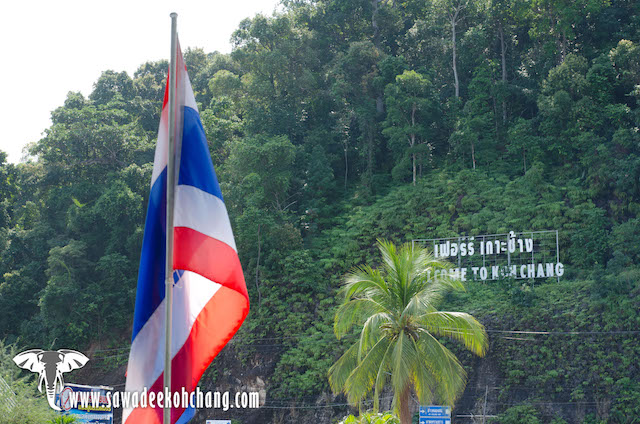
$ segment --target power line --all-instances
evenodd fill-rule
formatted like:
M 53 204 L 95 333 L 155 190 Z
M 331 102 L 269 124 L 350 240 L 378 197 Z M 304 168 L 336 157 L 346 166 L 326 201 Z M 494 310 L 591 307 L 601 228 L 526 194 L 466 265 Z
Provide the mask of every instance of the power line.
M 119 348 L 98 349 L 92 351 L 94 352 L 102 352 L 113 351 L 128 350 L 131 348 L 129 347 L 121 347 Z
M 517 334 L 528 335 L 627 335 L 640 334 L 640 330 L 620 330 L 598 331 L 545 331 L 517 330 L 508 330 L 484 329 L 487 333 L 510 334 L 519 335 Z M 300 333 L 287 336 L 279 337 L 257 338 L 250 341 L 275 340 L 290 339 L 299 338 L 303 336 L 307 336 L 311 337 L 314 335 L 309 335 L 305 333 Z M 253 348 L 270 347 L 275 347 L 290 346 L 287 344 L 252 344 L 250 343 L 246 345 Z M 102 349 L 97 349 L 92 352 L 96 353 L 101 352 L 124 351 L 129 351 L 131 347 L 120 347 L 122 348 Z M 442 330 L 462 333 L 466 333 L 456 328 L 442 328 Z M 511 338 L 503 337 L 504 339 L 515 340 L 521 340 L 530 341 L 536 339 Z M 125 353 L 120 353 L 112 356 L 103 356 L 99 358 L 115 357 Z M 350 334 L 343 337 L 358 337 L 358 334 Z
M 640 330 L 625 330 L 603 331 L 536 331 L 514 330 L 485 330 L 489 333 L 521 334 L 542 335 L 576 335 L 591 334 L 595 335 L 616 334 L 640 334 Z
M 315 409 L 330 408 L 342 406 L 354 406 L 348 403 L 330 403 L 332 404 L 316 405 L 289 406 L 270 406 L 266 404 L 259 409 L 265 408 L 270 409 Z M 374 400 L 367 400 L 360 402 L 363 404 L 372 404 Z M 382 397 L 378 400 L 386 400 L 393 399 L 393 396 L 389 396 L 387 397 Z

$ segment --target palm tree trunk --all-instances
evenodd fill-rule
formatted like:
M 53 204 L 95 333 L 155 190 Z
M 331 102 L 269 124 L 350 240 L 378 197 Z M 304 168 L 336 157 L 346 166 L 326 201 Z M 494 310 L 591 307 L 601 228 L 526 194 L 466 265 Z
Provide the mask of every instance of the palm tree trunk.
M 411 424 L 412 420 L 409 404 L 410 396 L 410 387 L 411 386 L 407 385 L 400 394 L 398 401 L 399 402 L 398 407 L 399 412 L 399 416 L 401 424 Z
M 400 414 L 400 424 L 411 424 L 411 411 L 409 407 L 409 401 L 411 393 L 411 389 L 408 383 L 404 390 L 400 393 L 400 397 L 398 400 L 398 411 Z

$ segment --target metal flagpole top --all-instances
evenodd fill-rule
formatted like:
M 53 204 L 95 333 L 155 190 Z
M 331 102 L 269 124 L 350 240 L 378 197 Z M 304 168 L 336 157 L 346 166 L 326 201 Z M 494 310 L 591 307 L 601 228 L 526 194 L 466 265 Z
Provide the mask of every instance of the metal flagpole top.
M 173 293 L 173 239 L 174 227 L 173 223 L 174 209 L 175 163 L 175 140 L 176 90 L 177 22 L 177 12 L 170 13 L 171 21 L 171 44 L 169 77 L 168 120 L 169 134 L 167 158 L 167 182 L 166 205 L 166 244 L 165 267 L 165 362 L 163 383 L 165 389 L 171 394 L 171 363 L 172 359 L 171 354 L 172 303 Z M 171 410 L 165 402 L 163 413 L 163 424 L 171 424 Z

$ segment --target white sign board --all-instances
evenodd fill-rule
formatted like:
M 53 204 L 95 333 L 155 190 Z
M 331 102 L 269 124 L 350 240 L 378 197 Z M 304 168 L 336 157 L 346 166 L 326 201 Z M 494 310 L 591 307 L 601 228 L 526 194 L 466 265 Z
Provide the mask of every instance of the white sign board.
M 497 280 L 503 278 L 526 279 L 552 278 L 559 279 L 564 273 L 564 266 L 559 259 L 558 231 L 541 231 L 519 232 L 512 231 L 507 234 L 497 234 L 473 236 L 465 236 L 435 239 L 414 239 L 412 243 L 418 243 L 432 250 L 435 257 L 439 259 L 445 259 L 453 263 L 454 267 L 449 270 L 435 270 L 434 277 L 443 271 L 455 278 L 465 281 L 469 280 L 478 281 Z

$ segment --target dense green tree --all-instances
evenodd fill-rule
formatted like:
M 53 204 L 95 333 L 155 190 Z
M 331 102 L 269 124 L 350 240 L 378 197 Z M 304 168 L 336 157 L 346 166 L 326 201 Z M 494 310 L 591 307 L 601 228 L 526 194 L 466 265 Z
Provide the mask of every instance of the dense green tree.
M 15 167 L 11 164 L 7 163 L 7 154 L 0 150 L 0 202 L 11 201 L 13 197 L 17 195 L 16 178 L 16 172 Z M 0 227 L 3 227 L 7 225 L 4 216 L 0 222 Z
M 237 182 L 237 187 L 244 191 L 242 203 L 280 211 L 287 210 L 290 206 L 291 197 L 289 191 L 291 185 L 292 171 L 291 167 L 294 162 L 296 152 L 296 148 L 285 135 L 272 137 L 258 136 L 243 139 L 233 146 L 229 162 L 230 182 Z
M 526 21 L 527 3 L 519 0 L 491 0 L 487 5 L 487 20 L 488 28 L 494 33 L 498 43 L 498 52 L 500 60 L 500 77 L 499 94 L 501 98 L 502 120 L 504 125 L 507 121 L 508 115 L 507 101 L 511 90 L 510 81 L 514 76 L 514 61 L 512 57 L 516 46 L 515 41 L 518 38 L 517 31 L 528 26 Z
M 564 61 L 565 57 L 571 52 L 573 43 L 577 35 L 576 28 L 582 26 L 583 21 L 590 15 L 596 14 L 609 4 L 608 0 L 583 0 L 577 1 L 555 0 L 535 0 L 530 3 L 530 12 L 532 16 L 532 26 L 530 33 L 535 37 L 542 38 L 543 41 L 555 43 L 560 58 L 559 62 Z
M 396 155 L 402 158 L 407 153 L 411 156 L 412 168 L 412 183 L 416 185 L 417 171 L 417 157 L 421 155 L 423 164 L 425 158 L 429 158 L 433 146 L 429 142 L 433 131 L 433 127 L 436 120 L 437 104 L 430 80 L 426 77 L 414 71 L 406 71 L 396 77 L 395 83 L 387 85 L 385 92 L 385 103 L 387 107 L 387 118 L 384 124 L 383 134 L 387 135 L 395 146 Z M 409 149 L 405 150 L 408 143 Z M 419 153 L 422 146 L 422 154 Z
M 332 84 L 331 89 L 341 116 L 339 124 L 344 145 L 345 169 L 345 182 L 348 174 L 348 152 L 352 139 L 358 143 L 351 148 L 359 149 L 361 158 L 364 162 L 364 185 L 371 190 L 377 135 L 377 113 L 382 111 L 382 105 L 377 101 L 380 88 L 374 83 L 379 76 L 378 64 L 381 59 L 381 53 L 373 44 L 367 41 L 351 43 L 347 52 L 337 55 L 331 71 Z
M 69 343 L 75 340 L 81 340 L 86 343 L 91 330 L 89 324 L 84 316 L 84 309 L 78 299 L 84 290 L 93 264 L 86 257 L 87 246 L 84 242 L 72 240 L 66 245 L 52 248 L 47 261 L 48 267 L 46 272 L 48 279 L 47 284 L 43 291 L 40 301 L 40 306 L 44 320 L 52 331 L 54 337 L 58 337 L 61 344 Z
M 519 405 L 510 408 L 503 414 L 499 417 L 499 423 L 504 424 L 539 424 L 540 422 L 537 412 L 532 406 L 526 405 Z
M 619 102 L 629 102 L 629 95 L 637 84 L 640 77 L 640 46 L 628 40 L 620 40 L 617 46 L 609 52 L 609 57 L 614 68 L 617 85 L 615 92 Z
M 209 55 L 206 54 L 202 48 L 187 48 L 184 53 L 184 60 L 187 67 L 190 80 L 197 102 L 207 95 L 208 85 L 209 81 L 213 74 L 211 74 L 212 69 L 209 66 L 210 60 Z
M 114 99 L 117 93 L 119 94 L 125 102 L 130 102 L 133 98 L 135 94 L 133 81 L 124 71 L 119 73 L 112 71 L 105 71 L 94 85 L 93 91 L 88 98 L 93 101 L 95 105 L 105 105 Z
M 443 16 L 446 20 L 450 34 L 451 52 L 451 65 L 453 73 L 454 91 L 455 98 L 460 98 L 460 81 L 458 67 L 458 36 L 460 32 L 459 24 L 460 24 L 468 8 L 475 4 L 469 0 L 441 0 L 437 2 L 437 6 L 442 12 Z
M 532 121 L 520 118 L 509 129 L 507 140 L 507 150 L 512 154 L 522 158 L 523 173 L 526 173 L 528 168 L 534 161 L 538 161 L 542 159 L 543 139 L 536 135 Z
M 86 100 L 78 93 L 69 93 L 65 105 L 52 112 L 53 124 L 41 141 L 32 147 L 31 154 L 36 155 L 52 167 L 48 175 L 72 181 L 76 178 L 103 178 L 107 172 L 127 166 L 134 158 L 133 153 L 145 145 L 146 139 L 134 117 L 125 110 L 124 99 L 116 94 L 106 105 L 96 105 Z
M 132 102 L 134 106 L 135 113 L 142 127 L 150 137 L 155 137 L 158 127 L 161 109 L 158 105 L 163 99 L 165 85 L 169 66 L 168 61 L 163 60 L 156 62 L 148 62 L 141 66 L 135 71 L 133 81 L 136 96 Z
M 233 33 L 232 40 L 235 46 L 232 57 L 240 66 L 243 82 L 249 95 L 243 105 L 246 114 L 244 118 L 250 131 L 257 133 L 264 132 L 271 135 L 285 135 L 297 145 L 301 140 L 309 112 L 307 100 L 317 84 L 317 77 L 312 71 L 318 64 L 317 59 L 309 49 L 309 32 L 303 28 L 296 28 L 288 15 L 284 14 L 269 18 L 262 15 L 242 21 L 239 28 Z
M 463 149 L 470 149 L 470 153 L 472 168 L 475 169 L 479 159 L 479 152 L 484 164 L 495 164 L 498 145 L 498 129 L 495 90 L 490 65 L 485 62 L 474 71 L 474 76 L 469 86 L 469 99 L 465 104 L 461 116 L 456 125 L 456 130 L 451 137 L 451 141 L 462 154 Z

